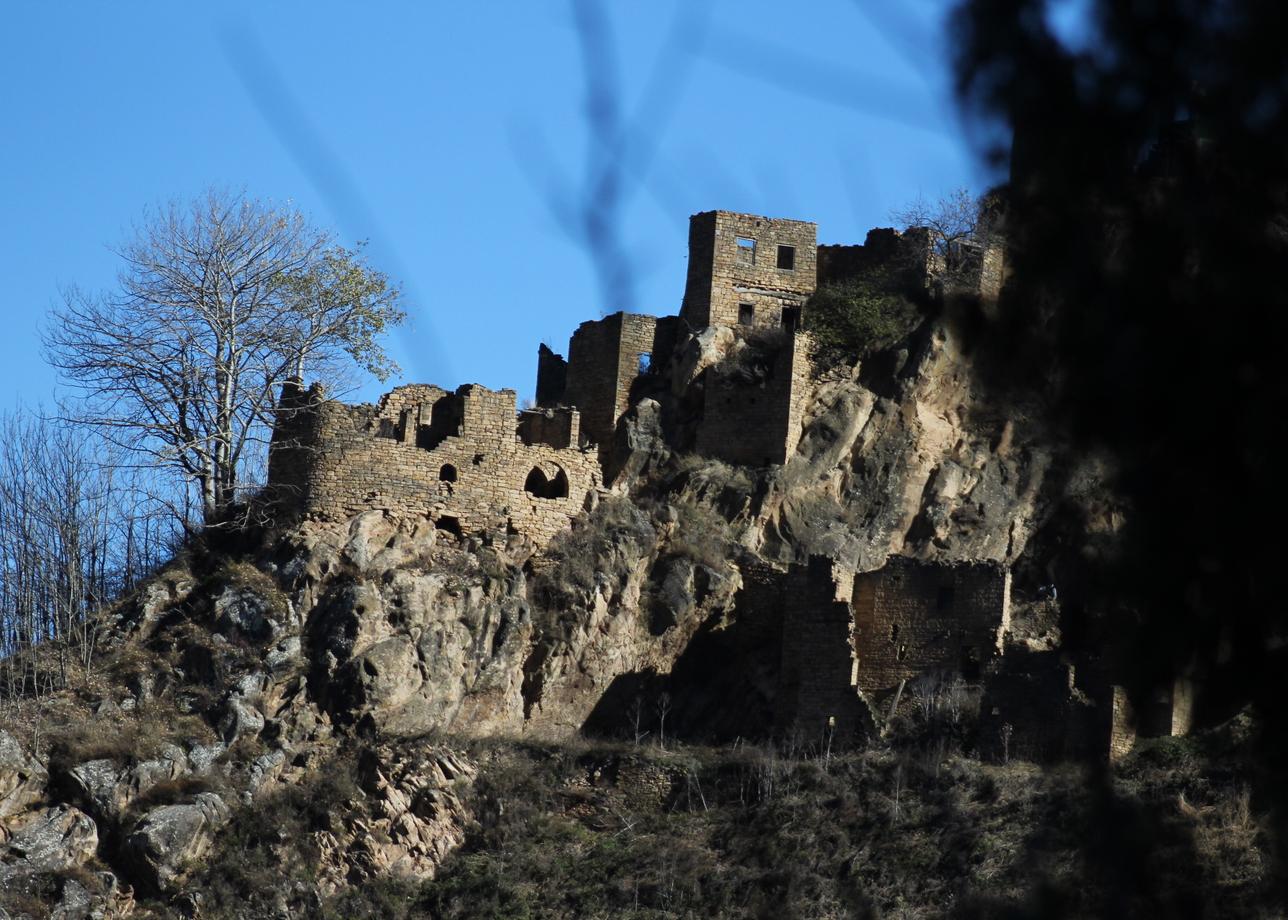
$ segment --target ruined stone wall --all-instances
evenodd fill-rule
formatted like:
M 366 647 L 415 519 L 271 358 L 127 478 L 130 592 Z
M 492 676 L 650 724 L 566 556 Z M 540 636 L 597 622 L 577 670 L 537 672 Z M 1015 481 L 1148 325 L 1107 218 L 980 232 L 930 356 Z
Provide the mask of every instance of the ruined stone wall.
M 892 557 L 882 570 L 856 576 L 853 596 L 859 687 L 872 697 L 898 687 L 901 682 L 932 671 L 960 671 L 967 680 L 979 680 L 984 665 L 998 654 L 1000 637 L 1009 622 L 1009 570 L 992 563 L 943 565 Z
M 1000 242 L 990 242 L 982 253 L 978 286 L 980 296 L 986 300 L 995 300 L 999 297 L 1005 278 L 1006 265 L 1004 249 Z
M 1137 735 L 1135 713 L 1126 688 L 1115 684 L 1111 690 L 1111 704 L 1108 749 L 1109 761 L 1115 762 L 1127 756 L 1135 745 Z
M 563 357 L 555 353 L 543 342 L 539 347 L 535 400 L 538 406 L 553 407 L 564 403 L 567 379 L 567 363 Z
M 893 273 L 911 287 L 925 284 L 934 265 L 930 236 L 924 228 L 912 228 L 902 233 L 891 228 L 877 228 L 869 231 L 862 245 L 819 245 L 817 263 L 818 285 L 833 284 L 877 271 Z
M 574 448 L 579 446 L 580 434 L 580 418 L 577 410 L 566 407 L 526 410 L 519 413 L 517 433 L 522 443 L 526 445 L 544 444 L 556 448 Z
M 296 509 L 300 514 L 341 521 L 366 510 L 380 509 L 407 516 L 426 515 L 446 526 L 458 525 L 463 532 L 510 527 L 542 544 L 561 529 L 583 508 L 587 494 L 601 484 L 597 458 L 575 447 L 562 448 L 543 442 L 524 443 L 517 434 L 514 391 L 494 391 L 468 384 L 450 395 L 435 387 L 403 387 L 385 396 L 377 407 L 352 407 L 331 401 L 319 402 L 308 411 L 308 432 L 288 461 L 277 465 L 275 486 L 297 493 Z M 460 420 L 455 431 L 444 425 L 430 437 L 434 416 Z M 569 432 L 576 429 L 578 413 L 567 409 L 562 424 Z M 538 495 L 524 489 L 533 470 L 540 470 Z
M 793 565 L 786 576 L 783 603 L 782 661 L 780 672 L 777 721 L 781 732 L 797 731 L 806 742 L 816 742 L 829 732 L 829 720 L 835 720 L 833 737 L 844 743 L 862 732 L 870 720 L 865 702 L 859 696 L 853 638 L 853 617 L 850 602 L 853 575 L 823 556 L 812 556 L 805 564 Z
M 784 310 L 795 311 L 796 319 L 786 323 L 791 329 L 799 325 L 802 306 L 816 286 L 817 230 L 813 222 L 777 219 L 722 211 L 697 213 L 690 218 L 689 269 L 681 314 L 694 329 L 714 325 L 744 325 L 775 328 L 784 326 Z
M 703 413 L 697 428 L 695 447 L 697 452 L 733 463 L 758 466 L 783 463 L 795 450 L 801 435 L 805 409 L 811 392 L 810 352 L 811 342 L 804 333 L 787 337 L 767 367 L 768 374 L 762 379 L 748 379 L 748 375 L 729 368 L 716 367 L 707 372 L 705 383 Z
M 581 412 L 582 430 L 589 442 L 603 447 L 611 444 L 616 422 L 629 406 L 631 387 L 640 372 L 641 355 L 649 355 L 651 361 L 656 352 L 658 320 L 652 316 L 619 312 L 600 320 L 581 323 L 570 342 L 563 402 L 578 408 Z

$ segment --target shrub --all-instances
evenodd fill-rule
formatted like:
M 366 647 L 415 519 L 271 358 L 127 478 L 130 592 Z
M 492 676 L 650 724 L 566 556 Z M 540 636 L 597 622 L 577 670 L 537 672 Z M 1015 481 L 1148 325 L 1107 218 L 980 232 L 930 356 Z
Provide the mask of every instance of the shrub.
M 539 606 L 548 611 L 562 610 L 575 603 L 579 597 L 594 589 L 600 575 L 613 579 L 624 577 L 626 570 L 655 542 L 656 533 L 647 515 L 627 498 L 614 496 L 602 500 L 591 513 L 554 539 L 545 552 L 546 563 L 534 576 L 533 596 Z
M 858 359 L 889 347 L 908 335 L 920 323 L 921 313 L 906 292 L 906 287 L 895 273 L 872 270 L 862 275 L 820 286 L 806 304 L 805 327 L 812 335 L 818 351 L 840 357 Z
M 708 505 L 695 502 L 682 500 L 674 506 L 677 516 L 676 526 L 670 542 L 670 550 L 698 564 L 717 571 L 723 570 L 729 557 L 730 527 L 727 521 Z

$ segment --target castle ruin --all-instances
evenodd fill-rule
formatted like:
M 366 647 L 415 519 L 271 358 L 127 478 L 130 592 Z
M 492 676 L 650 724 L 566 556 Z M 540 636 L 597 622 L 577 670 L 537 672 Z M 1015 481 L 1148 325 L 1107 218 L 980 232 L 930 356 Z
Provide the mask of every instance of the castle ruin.
M 783 465 L 796 450 L 811 389 L 811 341 L 801 327 L 815 286 L 876 269 L 905 273 L 909 281 L 927 284 L 935 257 L 926 231 L 871 230 L 862 246 L 818 246 L 815 223 L 711 210 L 690 218 L 688 274 L 679 315 L 660 317 L 620 312 L 581 324 L 571 336 L 566 359 L 544 345 L 539 348 L 535 408 L 518 412 L 515 392 L 465 384 L 453 391 L 420 384 L 397 387 L 373 405 L 347 405 L 294 385 L 283 392 L 270 460 L 270 492 L 290 514 L 339 522 L 370 509 L 432 520 L 438 528 L 460 535 L 483 532 L 521 535 L 540 548 L 565 528 L 606 486 L 619 423 L 646 391 L 666 385 L 667 371 L 696 332 L 709 327 L 729 328 L 754 367 L 714 365 L 701 370 L 680 447 L 737 465 Z M 882 570 L 857 573 L 820 556 L 781 571 L 763 564 L 745 572 L 744 587 L 779 654 L 776 721 L 779 729 L 854 738 L 895 712 L 907 684 L 926 675 L 951 673 L 975 686 L 988 685 L 981 717 L 995 735 L 1018 728 L 1034 750 L 1064 752 L 1088 745 L 1121 757 L 1139 733 L 1179 733 L 1188 730 L 1191 692 L 1179 684 L 1169 697 L 1132 707 L 1124 690 L 1107 682 L 1093 691 L 1095 706 L 1077 684 L 1073 667 L 1051 653 L 1008 652 L 1005 640 L 1010 623 L 1010 572 L 996 563 L 939 564 L 892 556 Z M 977 294 L 995 298 L 1004 270 L 999 246 L 972 252 Z

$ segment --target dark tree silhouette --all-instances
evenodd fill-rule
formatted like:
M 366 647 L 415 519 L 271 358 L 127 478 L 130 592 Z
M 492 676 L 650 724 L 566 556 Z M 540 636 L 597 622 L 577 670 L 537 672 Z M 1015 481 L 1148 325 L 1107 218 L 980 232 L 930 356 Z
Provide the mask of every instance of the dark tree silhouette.
M 964 107 L 995 160 L 1010 156 L 1010 180 L 1005 192 L 1010 274 L 999 318 L 976 323 L 974 344 L 1006 358 L 979 362 L 997 371 L 997 386 L 1047 399 L 1053 416 L 1079 449 L 1101 451 L 1115 459 L 1116 486 L 1132 505 L 1122 555 L 1091 570 L 1074 558 L 1059 560 L 1083 587 L 1071 600 L 1073 634 L 1117 653 L 1122 674 L 1145 689 L 1184 669 L 1200 676 L 1206 718 L 1213 721 L 1250 703 L 1261 727 L 1258 755 L 1264 775 L 1255 799 L 1272 812 L 1282 855 L 1287 801 L 1281 779 L 1288 768 L 1286 605 L 1277 584 L 1283 541 L 1275 536 L 1288 506 L 1278 467 L 1285 446 L 1283 365 L 1288 301 L 1280 270 L 1288 253 L 1288 54 L 1288 4 L 1263 0 L 1180 0 L 1153 4 L 1092 0 L 1085 39 L 1072 48 L 1052 31 L 1046 0 L 964 0 L 955 11 L 957 89 Z M 1131 864 L 1125 837 L 1113 848 L 1089 841 L 1088 852 Z M 1105 618 L 1108 596 L 1128 613 Z M 1149 890 L 1149 880 L 1135 879 L 1133 897 Z

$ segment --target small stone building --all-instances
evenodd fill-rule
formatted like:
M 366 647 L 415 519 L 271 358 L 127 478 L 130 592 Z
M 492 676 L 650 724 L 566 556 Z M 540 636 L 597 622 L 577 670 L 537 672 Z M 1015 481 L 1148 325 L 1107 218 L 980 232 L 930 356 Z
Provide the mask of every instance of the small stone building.
M 855 644 L 858 661 L 859 687 L 870 696 L 895 689 L 901 682 L 935 670 L 959 673 L 968 681 L 980 681 L 984 665 L 1001 651 L 1003 635 L 1009 625 L 1010 571 L 997 563 L 926 563 L 894 555 L 881 570 L 855 576 L 853 597 Z
M 270 456 L 270 488 L 275 498 L 301 515 L 340 521 L 367 510 L 380 509 L 407 516 L 428 515 L 443 529 L 462 532 L 505 528 L 543 543 L 563 528 L 585 505 L 588 494 L 601 485 L 598 458 L 580 447 L 580 416 L 575 408 L 517 411 L 513 390 L 492 391 L 477 385 L 465 385 L 452 392 L 428 385 L 407 385 L 387 393 L 377 404 L 352 406 L 296 390 L 285 394 Z

